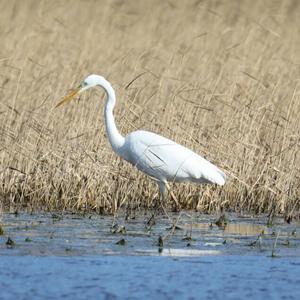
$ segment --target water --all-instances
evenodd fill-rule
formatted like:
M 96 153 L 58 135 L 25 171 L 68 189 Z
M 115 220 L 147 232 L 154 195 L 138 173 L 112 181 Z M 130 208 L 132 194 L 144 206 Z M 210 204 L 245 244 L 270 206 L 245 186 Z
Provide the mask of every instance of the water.
M 183 214 L 173 235 L 169 236 L 170 221 L 164 217 L 158 218 L 156 224 L 150 229 L 145 228 L 143 216 L 126 222 L 122 217 L 118 218 L 119 225 L 111 231 L 112 217 L 66 215 L 62 217 L 58 215 L 22 214 L 15 216 L 11 214 L 3 214 L 0 223 L 4 225 L 5 235 L 0 237 L 0 300 L 17 299 L 139 299 L 146 298 L 169 299 L 240 299 L 250 298 L 261 299 L 300 299 L 300 227 L 298 223 L 287 225 L 279 218 L 271 229 L 267 227 L 265 218 L 258 218 L 229 216 L 229 223 L 223 228 L 214 225 L 215 217 L 196 214 Z M 16 244 L 12 246 L 5 245 L 9 236 Z M 165 240 L 162 248 L 158 246 L 159 235 Z M 124 238 L 124 243 L 117 243 Z
M 241 299 L 245 298 L 266 299 L 300 299 L 299 280 L 300 258 L 288 258 L 274 259 L 262 256 L 212 256 L 180 258 L 149 256 L 113 256 L 61 257 L 49 256 L 45 257 L 27 256 L 6 256 L 1 258 L 0 285 L 1 299 L 122 299 L 147 299 L 151 298 L 162 299 Z

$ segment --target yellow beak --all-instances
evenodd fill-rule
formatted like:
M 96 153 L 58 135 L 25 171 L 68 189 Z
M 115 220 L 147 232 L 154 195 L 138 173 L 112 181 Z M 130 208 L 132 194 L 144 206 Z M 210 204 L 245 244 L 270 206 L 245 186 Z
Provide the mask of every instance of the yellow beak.
M 58 103 L 55 107 L 56 108 L 72 100 L 77 95 L 78 95 L 81 89 L 80 85 L 79 87 L 78 87 L 73 90 Z

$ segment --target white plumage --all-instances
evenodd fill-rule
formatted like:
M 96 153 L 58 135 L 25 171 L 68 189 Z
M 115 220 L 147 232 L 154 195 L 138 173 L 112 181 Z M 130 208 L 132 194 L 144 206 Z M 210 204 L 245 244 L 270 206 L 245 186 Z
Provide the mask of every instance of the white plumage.
M 221 185 L 225 184 L 225 175 L 221 170 L 205 159 L 189 149 L 183 146 L 178 144 L 171 140 L 151 132 L 143 131 L 136 131 L 129 134 L 125 137 L 124 154 L 125 154 L 124 158 L 146 174 L 160 181 L 165 182 L 165 181 L 178 182 L 190 181 L 196 183 L 213 183 Z
M 103 87 L 107 95 L 104 113 L 106 128 L 109 140 L 114 151 L 124 159 L 157 181 L 159 186 L 162 198 L 164 198 L 166 193 L 167 182 L 183 182 L 206 183 L 224 185 L 225 181 L 225 174 L 217 167 L 199 155 L 189 149 L 155 133 L 140 130 L 130 133 L 124 138 L 117 129 L 113 115 L 113 111 L 116 101 L 115 93 L 109 82 L 101 76 L 97 75 L 89 75 L 82 83 L 79 87 L 74 90 L 60 102 L 56 105 L 59 106 L 71 100 L 76 95 L 91 87 L 98 86 Z

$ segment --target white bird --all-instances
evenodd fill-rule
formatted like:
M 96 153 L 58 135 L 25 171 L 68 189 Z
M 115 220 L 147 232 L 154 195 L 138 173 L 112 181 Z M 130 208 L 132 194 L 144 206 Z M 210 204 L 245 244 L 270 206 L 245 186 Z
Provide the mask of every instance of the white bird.
M 98 86 L 102 87 L 105 91 L 107 96 L 104 113 L 106 129 L 110 144 L 115 152 L 124 159 L 155 180 L 158 184 L 162 202 L 165 198 L 167 189 L 169 189 L 168 182 L 181 182 L 206 183 L 224 185 L 225 181 L 225 175 L 220 169 L 204 158 L 187 148 L 171 140 L 157 134 L 151 132 L 140 130 L 132 132 L 124 137 L 119 133 L 115 123 L 113 112 L 116 102 L 115 92 L 110 83 L 104 77 L 97 75 L 89 75 L 83 82 L 56 105 L 57 107 L 73 99 L 77 95 L 90 88 Z M 172 195 L 177 205 L 179 204 L 176 198 Z

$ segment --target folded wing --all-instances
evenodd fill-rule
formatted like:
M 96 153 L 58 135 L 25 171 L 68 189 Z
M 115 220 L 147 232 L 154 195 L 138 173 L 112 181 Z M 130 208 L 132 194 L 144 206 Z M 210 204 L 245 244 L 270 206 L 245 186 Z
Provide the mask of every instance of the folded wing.
M 225 184 L 225 174 L 217 167 L 199 155 L 187 148 L 178 144 L 171 140 L 151 132 L 143 131 L 136 131 L 127 135 L 124 150 L 126 153 L 124 158 L 134 165 L 140 170 L 160 181 L 172 181 L 176 182 L 189 181 L 199 183 L 213 183 L 221 185 Z

